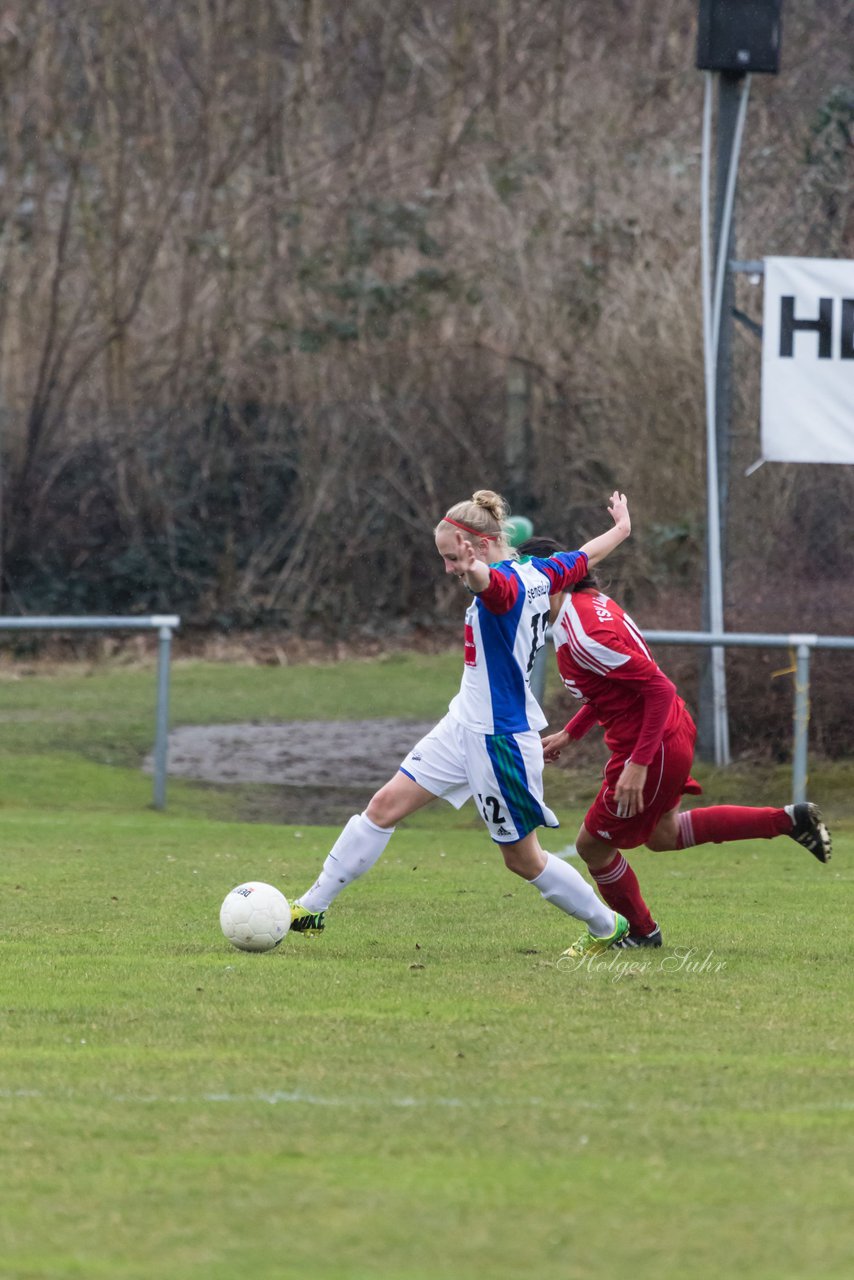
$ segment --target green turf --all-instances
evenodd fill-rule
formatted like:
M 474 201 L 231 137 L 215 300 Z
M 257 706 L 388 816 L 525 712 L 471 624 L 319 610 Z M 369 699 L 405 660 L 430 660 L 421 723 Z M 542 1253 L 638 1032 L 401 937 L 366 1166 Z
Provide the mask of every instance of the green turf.
M 7 662 L 0 664 L 0 804 L 131 806 L 151 803 L 152 782 L 138 772 L 154 741 L 156 685 L 153 659 L 131 667 L 117 661 L 54 670 L 42 664 Z M 172 664 L 170 707 L 172 726 L 280 720 L 332 719 L 394 716 L 418 721 L 441 717 L 459 682 L 459 654 L 437 655 L 393 653 L 381 659 L 294 666 L 246 665 L 180 660 Z M 791 799 L 791 766 L 748 763 L 721 770 L 699 764 L 695 772 L 711 802 L 783 804 Z M 169 780 L 168 803 L 171 812 L 229 817 L 276 815 L 270 787 L 234 786 L 225 791 Z M 552 800 L 558 809 L 586 807 L 599 785 L 602 759 L 594 748 L 572 756 L 572 769 L 549 771 Z M 810 795 L 836 816 L 854 819 L 854 792 L 850 762 L 811 763 Z M 454 816 L 444 808 L 430 812 L 426 825 L 456 825 Z M 86 763 L 111 766 L 107 773 L 92 774 Z M 424 816 L 415 815 L 414 826 L 425 826 Z M 557 698 L 555 724 L 564 711 Z
M 506 872 L 470 814 L 437 807 L 397 833 L 378 867 L 339 901 L 322 939 L 289 938 L 271 955 L 238 954 L 220 935 L 216 915 L 224 893 L 241 878 L 270 879 L 292 896 L 308 883 L 335 831 L 236 822 L 232 794 L 170 782 L 167 813 L 150 811 L 150 780 L 128 767 L 95 763 L 109 741 L 126 760 L 119 722 L 125 714 L 143 750 L 152 673 L 133 672 L 118 699 L 108 676 L 28 681 L 34 738 L 16 752 L 10 735 L 0 762 L 3 927 L 0 936 L 0 1108 L 5 1158 L 0 1166 L 0 1275 L 5 1279 L 242 1280 L 311 1275 L 322 1280 L 447 1280 L 585 1277 L 846 1277 L 851 1275 L 854 1111 L 850 913 L 854 828 L 846 818 L 835 831 L 835 860 L 824 868 L 786 839 L 633 858 L 669 942 L 663 952 L 607 956 L 580 970 L 556 962 L 577 929 Z M 254 697 L 261 716 L 264 669 L 207 668 L 175 673 L 175 702 L 200 718 L 220 704 L 238 719 Z M 48 706 L 88 698 L 89 737 L 47 733 Z M 359 716 L 382 682 L 365 694 L 351 669 L 348 703 Z M 561 808 L 568 841 L 581 813 Z
M 379 660 L 296 666 L 245 666 L 197 661 L 173 662 L 170 684 L 171 725 L 228 723 L 257 720 L 314 720 L 390 716 L 418 720 L 441 716 L 459 681 L 459 655 L 421 655 L 393 654 Z M 152 663 L 129 668 L 117 663 L 48 672 L 37 666 L 6 665 L 0 668 L 0 702 L 7 743 L 13 738 L 16 752 L 64 749 L 79 752 L 104 764 L 136 764 L 151 749 L 154 733 L 156 686 Z

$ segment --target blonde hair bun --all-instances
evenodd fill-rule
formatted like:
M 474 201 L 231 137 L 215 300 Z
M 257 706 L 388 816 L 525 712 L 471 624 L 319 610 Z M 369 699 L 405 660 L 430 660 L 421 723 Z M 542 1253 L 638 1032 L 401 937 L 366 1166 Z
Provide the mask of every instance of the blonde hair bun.
M 508 518 L 510 509 L 509 505 L 501 495 L 493 491 L 483 489 L 473 492 L 472 499 L 473 503 L 484 510 L 500 525 Z

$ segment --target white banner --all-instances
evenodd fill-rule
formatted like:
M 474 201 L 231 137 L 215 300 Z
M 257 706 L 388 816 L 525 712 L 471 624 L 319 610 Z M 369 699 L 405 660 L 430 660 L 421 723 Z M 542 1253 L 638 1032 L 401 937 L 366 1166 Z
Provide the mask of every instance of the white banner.
M 854 261 L 849 260 L 765 257 L 762 355 L 761 448 L 763 461 L 854 463 Z

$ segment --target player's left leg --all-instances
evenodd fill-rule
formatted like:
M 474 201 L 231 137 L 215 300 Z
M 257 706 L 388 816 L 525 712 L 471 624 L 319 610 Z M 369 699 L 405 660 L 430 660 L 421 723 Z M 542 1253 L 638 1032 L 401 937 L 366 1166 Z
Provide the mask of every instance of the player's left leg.
M 787 835 L 806 848 L 822 863 L 830 861 L 832 846 L 831 838 L 818 807 L 813 804 L 806 803 L 776 808 L 720 805 L 688 810 L 677 815 L 675 832 L 671 827 L 665 832 L 655 833 L 658 842 L 648 847 L 658 849 L 685 849 L 705 843 L 717 843 L 753 839 L 770 839 L 782 835 Z
M 792 821 L 792 831 L 785 833 L 809 851 L 822 863 L 830 862 L 832 853 L 832 843 L 830 834 L 822 818 L 822 814 L 818 806 L 813 803 L 803 802 L 785 806 L 786 811 Z
M 628 934 L 629 925 L 625 917 L 604 904 L 577 870 L 558 857 L 542 850 L 536 832 L 531 832 L 520 841 L 501 846 L 506 866 L 537 889 L 544 899 L 567 914 L 585 922 L 588 930 L 562 955 L 575 959 L 594 956 L 620 944 Z
M 384 851 L 399 821 L 441 796 L 458 806 L 469 797 L 464 761 L 457 741 L 457 730 L 447 715 L 406 756 L 396 774 L 374 794 L 363 812 L 351 817 L 328 854 L 314 883 L 293 905 L 291 929 L 309 936 L 318 934 L 325 928 L 325 912 L 342 890 L 373 867 Z
M 343 889 L 370 870 L 384 851 L 395 829 L 396 822 L 434 800 L 435 796 L 402 772 L 398 773 L 374 795 L 364 811 L 351 817 L 327 855 L 316 880 L 292 907 L 291 929 L 311 937 L 325 928 L 325 913 Z
M 576 849 L 587 865 L 605 902 L 629 920 L 630 933 L 625 945 L 661 946 L 661 933 L 643 896 L 637 877 L 624 852 L 642 845 L 664 809 L 673 805 L 674 797 L 679 795 L 686 775 L 685 754 L 678 740 L 672 738 L 662 745 L 648 772 L 644 793 L 644 811 L 627 818 L 620 815 L 614 791 L 626 762 L 620 754 L 612 755 L 605 768 L 602 787 L 587 812 L 576 841 Z
M 608 945 L 617 940 L 616 932 L 625 933 L 627 928 L 620 930 L 619 918 L 598 896 L 577 870 L 561 859 L 543 850 L 536 831 L 531 831 L 519 841 L 500 844 L 506 867 L 536 888 L 544 899 L 564 912 L 586 923 L 591 935 L 600 940 L 608 940 Z
M 636 874 L 621 850 L 612 843 L 591 835 L 585 819 L 576 838 L 576 849 L 588 867 L 601 895 L 612 909 L 626 917 L 630 926 L 630 933 L 623 945 L 629 946 L 662 946 L 661 932 L 643 897 Z
M 507 868 L 533 885 L 548 902 L 587 924 L 586 952 L 601 952 L 628 932 L 628 924 L 605 904 L 574 867 L 542 849 L 537 832 L 539 826 L 558 826 L 557 818 L 544 801 L 542 748 L 539 735 L 531 731 L 508 735 L 486 735 L 462 731 L 469 785 L 491 837 L 500 848 Z

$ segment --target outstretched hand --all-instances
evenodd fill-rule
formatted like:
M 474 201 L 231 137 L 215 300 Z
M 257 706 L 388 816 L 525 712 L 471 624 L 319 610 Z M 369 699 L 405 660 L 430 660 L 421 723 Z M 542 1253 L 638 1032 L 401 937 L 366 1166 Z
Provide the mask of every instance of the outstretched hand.
M 588 567 L 592 568 L 599 563 L 608 555 L 624 540 L 631 535 L 631 523 L 626 495 L 615 490 L 609 500 L 608 509 L 614 523 L 612 528 L 585 543 L 580 549 L 588 556 Z
M 457 563 L 461 574 L 469 573 L 479 564 L 484 562 L 479 560 L 471 541 L 463 536 L 460 530 L 455 530 L 455 536 Z
M 615 490 L 608 503 L 608 509 L 616 526 L 627 533 L 631 532 L 631 522 L 626 495 Z
M 458 529 L 455 533 L 455 558 L 453 571 L 463 581 L 470 591 L 477 593 L 483 591 L 488 586 L 490 579 L 490 570 L 488 565 L 477 553 L 473 542 L 466 538 Z

